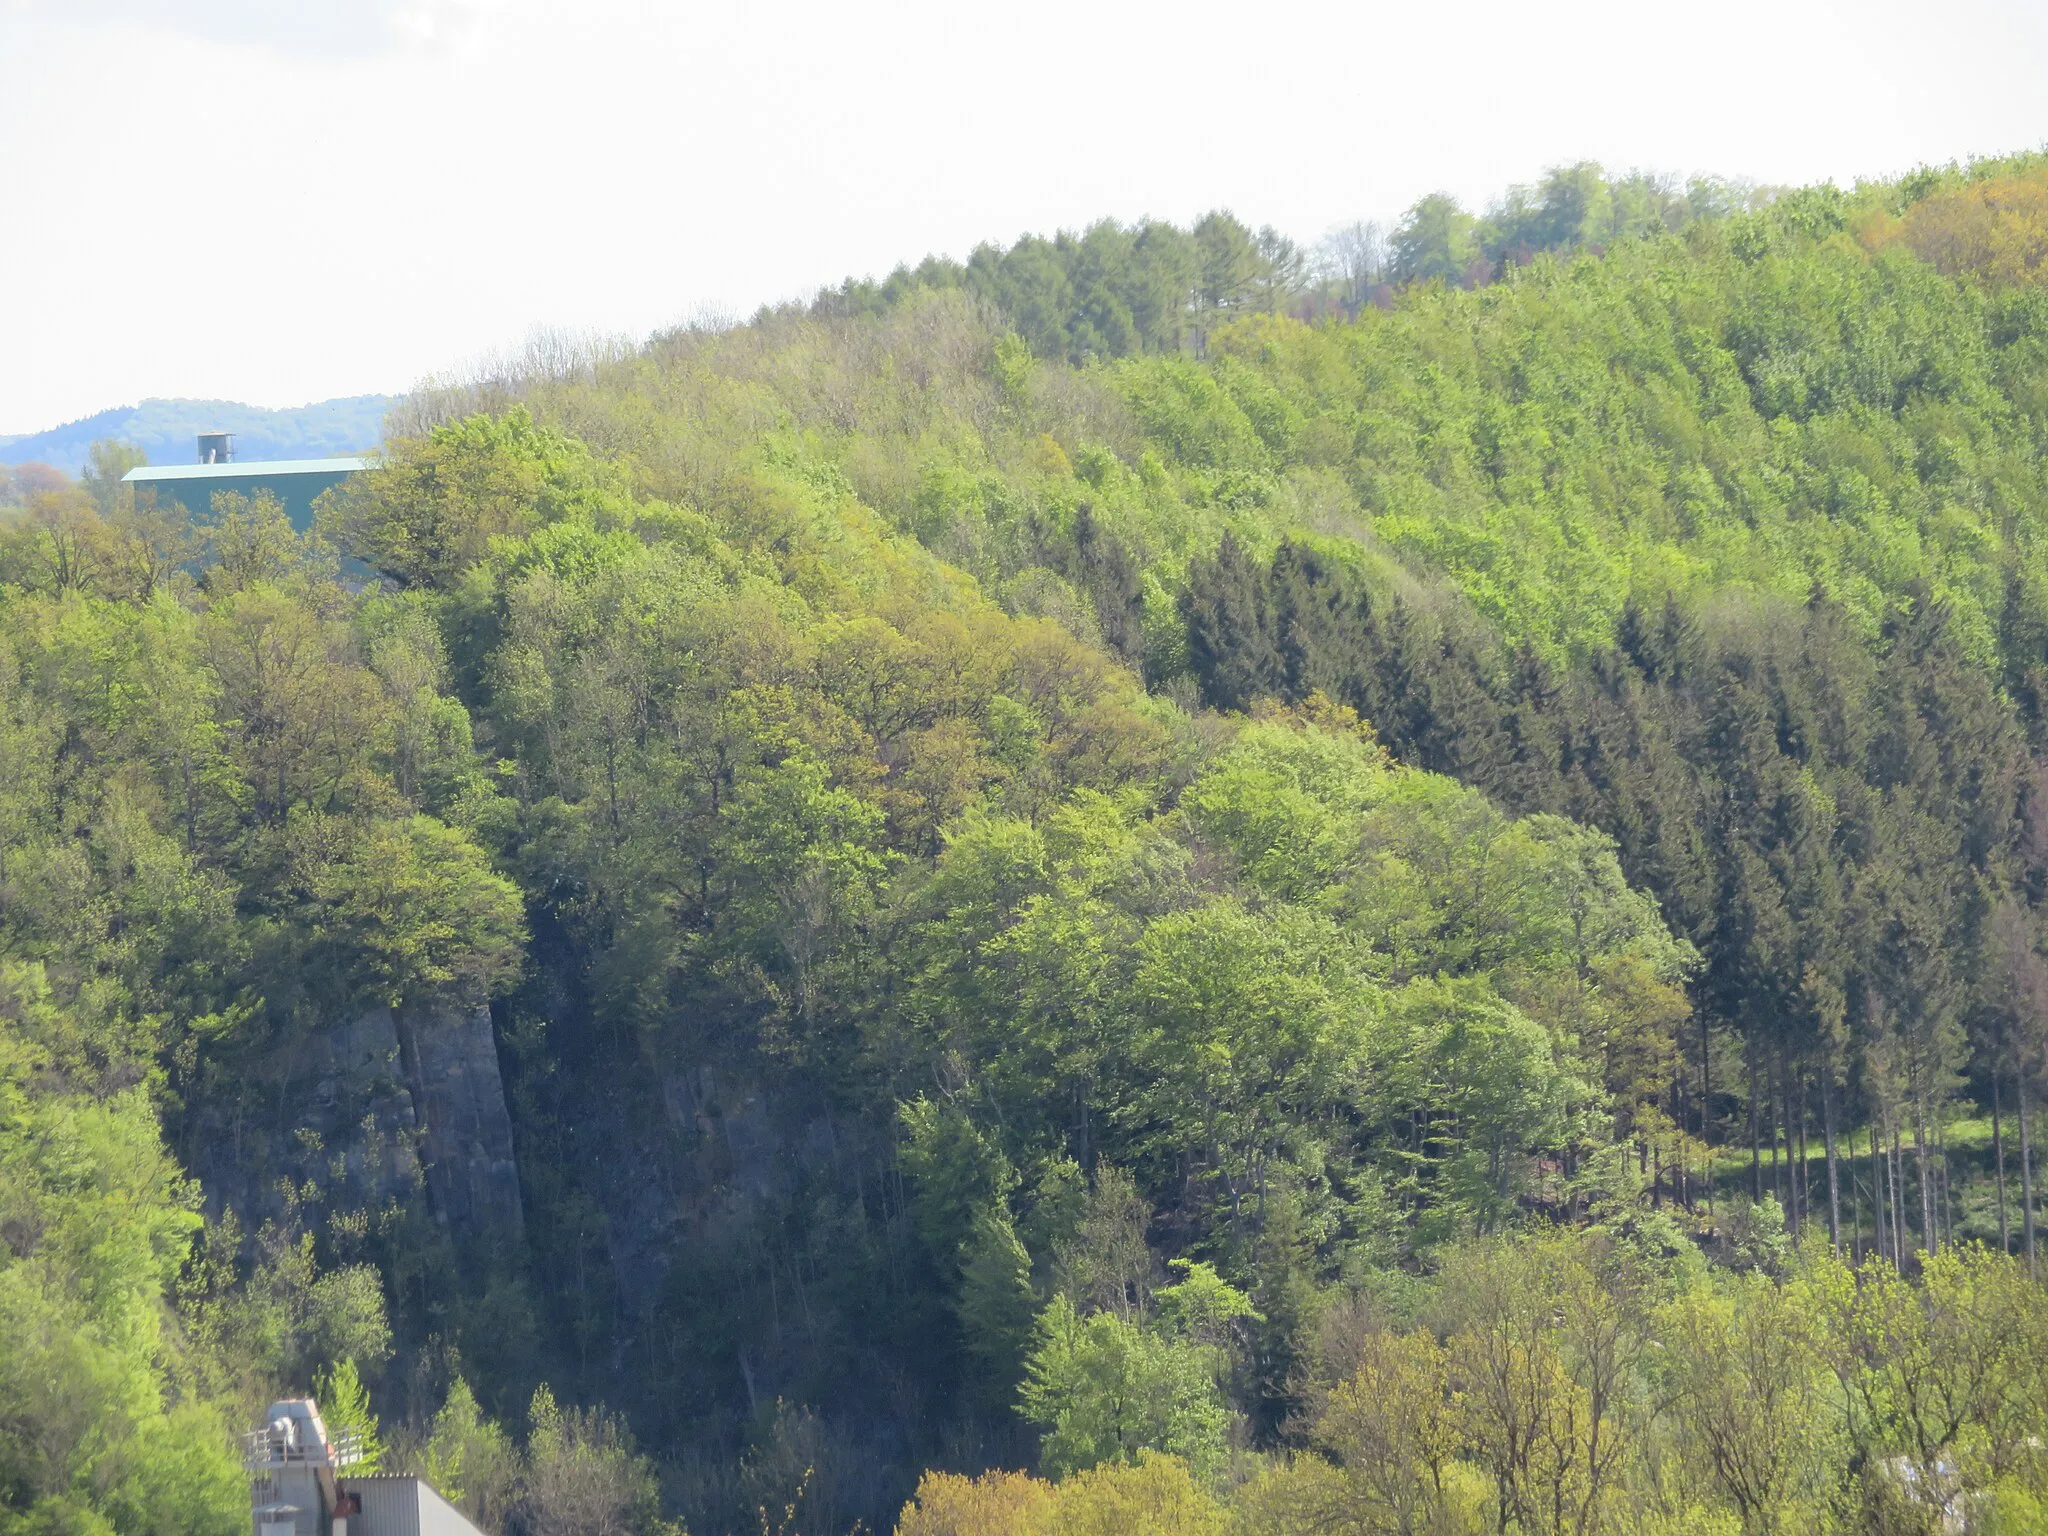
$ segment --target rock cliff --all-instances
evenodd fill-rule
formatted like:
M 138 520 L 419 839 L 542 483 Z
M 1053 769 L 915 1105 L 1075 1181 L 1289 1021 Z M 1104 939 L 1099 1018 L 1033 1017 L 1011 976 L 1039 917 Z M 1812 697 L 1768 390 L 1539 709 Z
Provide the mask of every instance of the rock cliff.
M 392 1019 L 419 1132 L 419 1153 L 435 1218 L 459 1235 L 523 1241 L 522 1203 L 512 1135 L 489 1010 L 401 1009 Z
M 511 1130 L 489 1011 L 438 1007 L 368 1010 L 345 1023 L 312 1030 L 281 1047 L 270 1070 L 211 1096 L 195 1118 L 193 1142 L 184 1152 L 214 1208 L 233 1207 L 251 1228 L 285 1208 L 280 1182 L 313 1187 L 330 1210 L 378 1210 L 424 1198 L 433 1217 L 460 1244 L 516 1245 L 523 1241 L 523 1211 Z

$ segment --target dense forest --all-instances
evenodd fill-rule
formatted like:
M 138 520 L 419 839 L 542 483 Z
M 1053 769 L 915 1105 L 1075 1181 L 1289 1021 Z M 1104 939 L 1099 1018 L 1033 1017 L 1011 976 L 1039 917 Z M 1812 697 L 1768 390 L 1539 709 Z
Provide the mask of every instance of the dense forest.
M 1442 196 L 1309 251 L 1227 215 L 1020 240 L 630 348 L 542 348 L 524 366 L 409 396 L 380 458 L 296 528 L 269 499 L 222 496 L 198 527 L 122 486 L 129 449 L 99 444 L 79 481 L 32 468 L 0 490 L 0 1533 L 230 1533 L 250 1518 L 234 1438 L 277 1392 L 311 1392 L 388 1467 L 421 1471 L 491 1533 L 1495 1533 L 2036 1532 L 2048 1526 L 2048 1308 L 2035 1141 L 2048 1057 L 2048 157 L 2022 156 L 1856 187 L 1771 191 L 1561 168 L 1474 216 Z

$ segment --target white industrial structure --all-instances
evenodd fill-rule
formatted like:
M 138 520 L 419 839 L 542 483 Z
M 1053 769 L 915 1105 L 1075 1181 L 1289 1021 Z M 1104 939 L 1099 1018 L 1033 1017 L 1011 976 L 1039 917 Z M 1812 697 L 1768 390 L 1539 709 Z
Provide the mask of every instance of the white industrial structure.
M 254 1536 L 481 1536 L 475 1526 L 424 1481 L 411 1475 L 347 1474 L 362 1461 L 359 1438 L 351 1431 L 330 1434 L 311 1398 L 274 1402 L 267 1412 L 265 1426 L 244 1436 L 244 1463 L 252 1478 L 252 1520 Z

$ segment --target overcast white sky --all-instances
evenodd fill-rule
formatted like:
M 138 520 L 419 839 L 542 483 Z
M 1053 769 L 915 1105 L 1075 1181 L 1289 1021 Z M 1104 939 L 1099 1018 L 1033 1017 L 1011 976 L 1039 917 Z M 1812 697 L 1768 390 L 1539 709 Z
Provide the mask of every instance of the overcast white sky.
M 517 345 L 538 325 L 639 334 L 708 308 L 733 312 L 917 257 L 1112 216 L 1186 219 L 1219 204 L 1308 240 L 1352 217 L 1393 215 L 1426 191 L 1446 187 L 1474 205 L 1564 159 L 1795 182 L 1895 172 L 1919 163 L 2037 146 L 2048 139 L 2048 4 L 2041 0 L 1591 0 L 1212 5 L 1180 0 L 1047 0 L 1023 4 L 475 0 L 0 0 L 0 431 L 31 431 L 149 395 L 223 397 L 270 405 L 408 387 L 422 375 Z

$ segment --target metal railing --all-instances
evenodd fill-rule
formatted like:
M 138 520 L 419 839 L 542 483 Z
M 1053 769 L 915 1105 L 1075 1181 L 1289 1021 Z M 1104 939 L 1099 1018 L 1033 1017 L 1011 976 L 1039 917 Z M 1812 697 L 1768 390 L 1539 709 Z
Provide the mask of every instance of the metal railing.
M 254 1473 L 285 1465 L 321 1466 L 338 1469 L 354 1465 L 361 1461 L 363 1453 L 360 1430 L 346 1429 L 332 1432 L 326 1444 L 305 1444 L 296 1435 L 288 1437 L 271 1426 L 244 1433 L 242 1439 L 244 1468 Z

